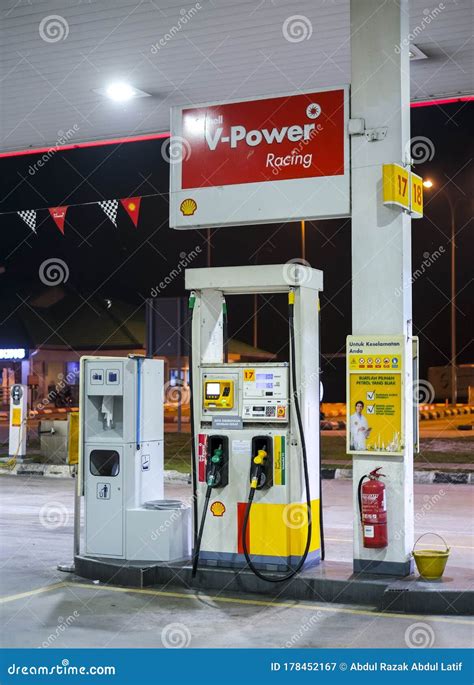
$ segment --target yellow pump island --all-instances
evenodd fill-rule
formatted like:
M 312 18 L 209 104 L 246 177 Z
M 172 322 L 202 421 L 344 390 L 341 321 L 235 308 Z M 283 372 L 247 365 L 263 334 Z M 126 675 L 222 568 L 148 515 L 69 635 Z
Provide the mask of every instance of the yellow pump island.
M 307 565 L 316 564 L 323 558 L 320 481 L 320 462 L 319 293 L 324 285 L 322 272 L 300 264 L 188 269 L 185 276 L 186 289 L 190 291 L 191 340 L 190 379 L 192 389 L 191 420 L 193 453 L 194 527 L 193 575 L 200 565 L 226 567 L 249 567 L 259 577 L 270 582 L 285 580 Z M 279 325 L 284 326 L 289 335 L 289 360 L 270 363 L 228 363 L 226 351 L 227 310 L 226 297 L 257 294 L 282 293 L 288 300 L 288 316 Z

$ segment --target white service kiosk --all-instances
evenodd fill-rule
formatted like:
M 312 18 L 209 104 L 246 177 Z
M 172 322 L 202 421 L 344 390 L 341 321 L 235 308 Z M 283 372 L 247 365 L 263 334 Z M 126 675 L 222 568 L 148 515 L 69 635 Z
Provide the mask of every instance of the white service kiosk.
M 109 357 L 82 357 L 81 362 L 81 398 L 80 405 L 81 427 L 81 457 L 85 504 L 85 556 L 143 561 L 175 561 L 190 557 L 190 507 L 177 500 L 164 500 L 163 465 L 164 440 L 163 429 L 163 361 L 134 356 L 121 358 Z

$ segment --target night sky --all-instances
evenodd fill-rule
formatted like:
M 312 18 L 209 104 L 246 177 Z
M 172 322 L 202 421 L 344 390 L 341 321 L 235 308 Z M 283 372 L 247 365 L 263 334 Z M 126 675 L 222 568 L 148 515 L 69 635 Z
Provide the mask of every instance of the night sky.
M 37 294 L 44 287 L 38 277 L 39 266 L 48 257 L 58 257 L 66 262 L 70 270 L 69 285 L 86 297 L 93 293 L 112 300 L 117 298 L 140 306 L 156 285 L 175 267 L 180 254 L 201 245 L 202 253 L 190 266 L 205 266 L 206 252 L 205 232 L 171 230 L 168 225 L 168 166 L 161 154 L 162 140 L 57 152 L 44 167 L 32 174 L 29 170 L 37 160 L 36 155 L 0 159 L 0 211 L 7 212 L 23 209 L 82 203 L 141 195 L 157 195 L 143 199 L 138 230 L 134 226 L 123 209 L 119 207 L 118 228 L 114 228 L 98 206 L 73 207 L 68 211 L 64 238 L 45 209 L 38 213 L 38 235 L 33 235 L 17 214 L 0 215 L 2 234 L 0 264 L 6 271 L 0 275 L 0 287 L 4 293 Z M 474 362 L 472 342 L 473 320 L 472 271 L 474 245 L 471 216 L 473 207 L 472 138 L 473 103 L 458 104 L 412 109 L 412 137 L 423 136 L 432 141 L 434 152 L 432 160 L 416 167 L 417 173 L 433 179 L 445 192 L 439 193 L 433 189 L 425 194 L 425 219 L 413 221 L 413 269 L 421 265 L 424 253 L 444 248 L 445 252 L 413 285 L 414 333 L 421 336 L 421 375 L 426 378 L 427 366 L 447 363 L 449 355 L 449 305 L 450 269 L 449 209 L 445 191 L 456 201 L 457 245 L 458 337 L 459 363 Z M 351 327 L 350 308 L 351 295 L 350 220 L 307 222 L 306 258 L 312 266 L 324 271 L 325 289 L 322 299 L 322 353 L 342 352 Z M 279 263 L 301 256 L 299 224 L 286 224 L 214 230 L 212 238 L 212 264 L 218 266 L 260 263 Z M 288 334 L 283 319 L 275 318 L 274 308 L 285 314 L 286 304 L 276 296 L 260 303 L 258 346 L 274 352 L 282 351 Z M 236 302 L 230 309 L 230 333 L 247 342 L 252 342 L 251 304 Z M 184 294 L 184 278 L 178 278 L 162 294 L 169 296 Z

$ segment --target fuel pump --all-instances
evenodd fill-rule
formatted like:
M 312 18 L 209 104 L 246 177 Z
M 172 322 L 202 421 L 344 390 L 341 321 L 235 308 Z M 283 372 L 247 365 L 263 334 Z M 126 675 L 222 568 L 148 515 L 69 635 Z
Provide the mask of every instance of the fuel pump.
M 248 566 L 260 579 L 270 582 L 280 582 L 289 579 L 298 573 L 305 563 L 311 543 L 312 529 L 312 521 L 311 500 L 305 438 L 300 409 L 296 381 L 294 325 L 294 290 L 290 290 L 288 299 L 289 305 L 289 320 L 291 364 L 292 373 L 293 399 L 301 445 L 306 499 L 307 533 L 304 551 L 296 567 L 283 576 L 267 576 L 256 568 L 249 554 L 247 542 L 247 532 L 250 513 L 254 498 L 255 490 L 264 486 L 267 482 L 267 468 L 268 455 L 265 450 L 258 450 L 257 455 L 252 459 L 252 463 L 250 488 L 242 531 L 242 545 Z
M 379 480 L 385 475 L 378 472 L 383 468 L 379 466 L 368 474 L 362 476 L 359 481 L 358 488 L 358 500 L 363 536 L 363 545 L 367 548 L 383 548 L 388 545 L 387 524 L 386 495 L 386 491 L 384 483 Z
M 289 274 L 285 264 L 223 268 L 191 269 L 186 270 L 186 288 L 191 291 L 190 302 L 191 351 L 190 360 L 192 455 L 193 460 L 194 524 L 193 576 L 199 564 L 216 567 L 248 567 L 260 578 L 273 582 L 285 580 L 297 573 L 306 565 L 320 563 L 321 554 L 319 415 L 319 292 L 322 288 L 322 272 L 300 265 Z M 225 333 L 228 307 L 225 300 L 233 294 L 287 293 L 289 301 L 290 362 L 228 362 L 225 353 Z
M 21 460 L 26 456 L 27 420 L 27 385 L 15 384 L 11 387 L 10 396 L 10 411 L 9 434 L 9 459 L 15 463 L 15 460 Z

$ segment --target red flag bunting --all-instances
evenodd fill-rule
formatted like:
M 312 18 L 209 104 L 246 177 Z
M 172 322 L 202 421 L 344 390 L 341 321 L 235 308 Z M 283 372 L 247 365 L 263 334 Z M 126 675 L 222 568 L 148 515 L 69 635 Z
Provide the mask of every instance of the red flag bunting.
M 140 209 L 141 197 L 134 197 L 130 198 L 122 199 L 120 201 L 130 217 L 136 228 L 138 224 L 139 213 Z
M 53 207 L 48 210 L 51 216 L 55 222 L 61 233 L 64 235 L 64 226 L 65 218 L 68 206 L 61 206 L 57 207 Z

